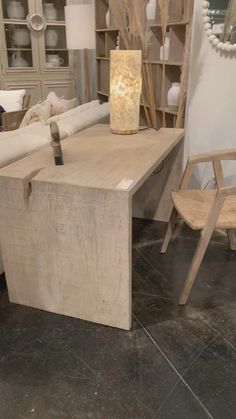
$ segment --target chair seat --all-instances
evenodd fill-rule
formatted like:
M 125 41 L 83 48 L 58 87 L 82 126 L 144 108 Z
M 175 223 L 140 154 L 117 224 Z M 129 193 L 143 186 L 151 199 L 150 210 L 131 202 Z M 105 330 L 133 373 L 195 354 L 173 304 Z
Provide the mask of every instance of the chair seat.
M 181 191 L 171 193 L 175 207 L 180 215 L 189 226 L 191 228 L 194 230 L 201 230 L 205 227 L 210 211 L 212 207 L 213 201 L 216 195 L 217 191 L 213 190 L 179 190 Z M 231 229 L 236 228 L 236 196 L 230 196 L 226 198 L 220 215 L 214 228 Z

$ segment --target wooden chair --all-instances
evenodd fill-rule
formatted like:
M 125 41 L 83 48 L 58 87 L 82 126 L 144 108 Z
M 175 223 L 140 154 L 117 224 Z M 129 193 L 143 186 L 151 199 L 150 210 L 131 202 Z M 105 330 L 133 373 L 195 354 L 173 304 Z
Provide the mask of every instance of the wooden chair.
M 23 99 L 22 110 L 7 112 L 3 112 L 2 115 L 2 127 L 3 131 L 9 131 L 17 129 L 20 125 L 22 120 L 23 120 L 25 114 L 29 108 L 30 95 L 25 95 Z
M 230 187 L 225 187 L 221 160 L 236 160 L 236 148 L 229 150 L 220 150 L 210 153 L 194 156 L 190 158 L 185 170 L 180 188 L 178 192 L 173 192 L 172 196 L 174 207 L 172 214 L 169 221 L 162 247 L 161 254 L 166 252 L 175 225 L 178 221 L 179 214 L 192 230 L 201 230 L 201 236 L 182 291 L 179 302 L 180 305 L 185 305 L 189 296 L 214 229 L 226 229 L 228 235 L 230 250 L 236 250 L 236 242 L 234 229 L 236 229 L 236 186 Z M 199 163 L 212 162 L 217 186 L 217 190 L 192 190 L 188 188 L 194 165 Z

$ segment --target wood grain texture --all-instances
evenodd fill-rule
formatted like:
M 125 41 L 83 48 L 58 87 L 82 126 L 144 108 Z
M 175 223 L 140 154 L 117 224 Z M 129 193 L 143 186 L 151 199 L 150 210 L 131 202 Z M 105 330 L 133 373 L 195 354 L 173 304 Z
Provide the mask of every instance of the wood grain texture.
M 47 189 L 47 182 L 64 185 L 89 187 L 102 189 L 117 190 L 116 188 L 122 179 L 129 179 L 133 180 L 133 184 L 129 189 L 129 194 L 133 195 L 145 181 L 171 152 L 176 145 L 184 138 L 184 129 L 163 128 L 158 131 L 151 129 L 140 131 L 134 135 L 127 136 L 112 134 L 108 125 L 97 125 L 80 133 L 76 134 L 62 142 L 62 147 L 64 159 L 64 166 L 59 168 L 54 166 L 53 155 L 51 147 L 47 147 L 23 159 L 1 169 L 0 174 L 0 182 L 3 177 L 25 179 L 32 171 L 41 170 L 38 174 L 32 181 L 32 186 Z
M 31 155 L 0 170 L 0 237 L 10 301 L 49 311 L 129 330 L 131 326 L 131 300 L 132 196 L 160 163 L 183 138 L 183 130 L 164 129 L 159 131 L 149 130 L 127 137 L 112 135 L 109 127 L 100 125 L 89 129 L 68 139 L 62 144 L 65 166 L 54 166 L 52 149 L 48 147 Z M 130 179 L 134 181 L 128 190 L 118 190 L 117 185 L 123 179 Z

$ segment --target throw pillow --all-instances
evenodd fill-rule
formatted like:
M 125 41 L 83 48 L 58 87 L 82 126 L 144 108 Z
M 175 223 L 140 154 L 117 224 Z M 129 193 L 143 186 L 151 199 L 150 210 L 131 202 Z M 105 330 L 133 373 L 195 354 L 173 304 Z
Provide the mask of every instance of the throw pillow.
M 29 125 L 33 123 L 33 122 L 37 122 L 39 121 L 45 123 L 50 116 L 51 110 L 51 103 L 47 101 L 44 101 L 33 106 L 27 111 L 21 123 L 20 127 L 24 127 Z
M 25 89 L 20 89 L 22 90 L 0 90 L 0 102 L 3 107 L 7 112 L 20 110 L 22 109 L 23 99 L 26 93 Z
M 48 95 L 46 100 L 50 102 L 52 106 L 51 111 L 51 116 L 59 115 L 60 114 L 66 112 L 66 111 L 78 106 L 79 104 L 79 102 L 77 98 L 71 99 L 72 100 L 67 100 L 63 98 L 59 98 L 55 93 L 56 92 L 50 92 Z

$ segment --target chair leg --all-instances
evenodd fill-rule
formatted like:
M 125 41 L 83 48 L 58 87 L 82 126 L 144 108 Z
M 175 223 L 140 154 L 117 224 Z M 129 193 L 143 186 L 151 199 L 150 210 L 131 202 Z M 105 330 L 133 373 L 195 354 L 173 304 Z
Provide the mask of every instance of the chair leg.
M 230 250 L 235 251 L 236 249 L 236 231 L 235 229 L 233 230 L 227 230 L 228 239 L 230 248 Z
M 213 231 L 207 233 L 209 234 L 203 234 L 206 232 L 203 230 L 196 250 L 189 270 L 185 282 L 179 301 L 179 305 L 185 305 L 189 296 L 197 275 L 202 261 L 204 256 L 211 237 Z
M 162 254 L 166 253 L 169 243 L 174 231 L 174 228 L 177 222 L 177 218 L 178 216 L 177 212 L 175 208 L 173 208 L 171 216 L 168 224 L 163 242 L 162 246 L 161 251 Z

